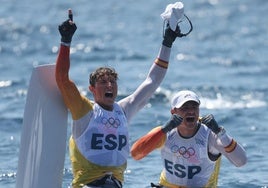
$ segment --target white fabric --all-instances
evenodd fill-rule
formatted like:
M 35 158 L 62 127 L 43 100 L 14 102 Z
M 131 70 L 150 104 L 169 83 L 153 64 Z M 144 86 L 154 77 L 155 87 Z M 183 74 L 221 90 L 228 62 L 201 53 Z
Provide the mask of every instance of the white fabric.
M 217 142 L 221 142 L 217 144 L 221 144 L 225 147 L 229 145 L 231 143 L 232 139 L 230 136 L 225 133 L 225 134 L 222 135 L 218 137 L 219 139 L 218 138 Z
M 121 107 L 116 103 L 114 103 L 113 111 L 109 111 L 105 110 L 95 103 L 93 111 L 92 116 L 85 132 L 79 137 L 75 139 L 78 148 L 85 158 L 94 163 L 103 166 L 117 166 L 121 165 L 125 163 L 129 154 L 128 131 L 127 121 Z
M 166 73 L 167 69 L 163 68 L 159 66 L 155 63 L 153 63 L 148 74 L 146 78 L 143 82 L 132 94 L 125 98 L 121 99 L 118 103 L 122 108 L 126 116 L 128 123 L 133 118 L 135 114 L 145 106 L 156 90 L 158 88 Z M 165 48 L 160 48 L 162 49 L 161 51 Z
M 175 2 L 177 3 L 167 5 L 166 9 L 165 10 L 161 15 L 162 19 L 167 20 L 169 23 L 170 27 L 174 32 L 176 29 L 176 27 L 178 23 L 182 18 L 184 14 L 184 6 L 182 2 Z
M 197 133 L 193 137 L 189 138 L 184 138 L 179 135 L 177 129 L 174 129 L 167 134 L 167 139 L 165 144 L 161 151 L 162 158 L 164 162 L 164 171 L 166 178 L 169 183 L 182 186 L 193 187 L 201 187 L 205 186 L 214 170 L 215 162 L 211 161 L 208 156 L 208 139 L 210 131 L 206 126 L 202 124 Z
M 183 90 L 181 91 L 180 91 L 174 95 L 171 101 L 171 105 L 172 109 L 177 108 L 179 108 L 183 106 L 186 102 L 190 101 L 194 101 L 199 104 L 200 104 L 200 102 L 199 98 L 196 93 L 193 92 L 189 90 Z
M 35 67 L 33 70 L 29 85 L 25 107 L 20 145 L 20 149 L 16 182 L 16 188 L 57 188 L 61 187 L 63 174 L 62 170 L 64 167 L 65 154 L 67 134 L 67 118 L 68 112 L 56 83 L 55 76 L 55 64 L 48 64 Z

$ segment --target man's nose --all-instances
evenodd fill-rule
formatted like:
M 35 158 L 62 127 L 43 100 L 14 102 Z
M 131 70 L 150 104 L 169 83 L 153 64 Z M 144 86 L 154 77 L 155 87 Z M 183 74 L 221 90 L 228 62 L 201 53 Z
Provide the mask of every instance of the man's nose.
M 112 85 L 113 85 L 111 81 L 107 81 L 107 85 L 108 87 L 112 87 Z

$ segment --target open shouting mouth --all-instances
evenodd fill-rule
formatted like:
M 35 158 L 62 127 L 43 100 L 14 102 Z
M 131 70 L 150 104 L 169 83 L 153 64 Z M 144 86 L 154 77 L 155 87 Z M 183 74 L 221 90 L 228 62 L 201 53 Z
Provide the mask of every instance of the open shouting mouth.
M 193 123 L 195 120 L 195 118 L 193 117 L 186 117 L 186 121 L 190 123 Z
M 105 95 L 105 97 L 112 98 L 113 97 L 113 93 L 111 92 L 106 92 Z

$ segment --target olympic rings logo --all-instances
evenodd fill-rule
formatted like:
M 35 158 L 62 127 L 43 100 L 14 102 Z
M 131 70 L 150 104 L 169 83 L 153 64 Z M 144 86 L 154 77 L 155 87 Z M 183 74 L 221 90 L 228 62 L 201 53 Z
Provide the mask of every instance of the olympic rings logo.
M 190 157 L 195 155 L 195 150 L 191 147 L 188 148 L 188 149 L 184 146 L 178 147 L 180 146 L 175 145 L 171 147 L 171 151 L 174 153 L 177 153 L 184 157 L 185 159 L 189 159 Z
M 102 125 L 103 123 L 106 127 L 110 128 L 111 126 L 115 128 L 118 128 L 119 127 L 121 123 L 119 119 L 116 118 L 115 120 L 113 117 L 108 118 L 108 119 L 104 117 L 103 116 L 101 123 L 102 121 Z

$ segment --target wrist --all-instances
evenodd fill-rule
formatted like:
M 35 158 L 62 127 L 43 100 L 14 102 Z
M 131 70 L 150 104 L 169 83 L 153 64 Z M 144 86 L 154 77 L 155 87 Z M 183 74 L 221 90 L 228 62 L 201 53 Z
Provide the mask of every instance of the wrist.
M 71 43 L 72 39 L 72 37 L 68 36 L 61 36 L 61 42 L 67 43 Z
M 219 127 L 219 131 L 220 132 L 216 133 L 218 137 L 221 137 L 225 135 L 226 133 L 226 129 L 225 131 L 224 127 L 220 126 L 222 127 Z
M 171 52 L 171 48 L 166 47 L 168 46 L 161 45 L 161 47 L 157 56 L 157 58 L 161 59 L 162 61 L 169 62 Z
M 169 133 L 169 129 L 166 127 L 161 127 L 162 132 L 166 134 L 168 131 Z
M 61 41 L 61 45 L 70 47 L 71 45 L 71 41 L 70 43 L 64 42 Z
M 234 139 L 227 135 L 225 130 L 222 126 L 221 129 L 221 130 L 217 135 L 217 136 L 222 144 L 224 148 L 225 152 L 230 153 L 236 148 L 237 144 L 237 143 Z
M 217 134 L 216 134 L 218 139 L 219 139 L 223 146 L 224 147 L 228 146 L 232 141 L 232 138 L 226 134 L 226 130 L 222 127 L 221 126 L 221 131 Z
M 171 48 L 173 43 L 174 42 L 168 39 L 163 39 L 162 44 L 163 45 L 166 47 Z

